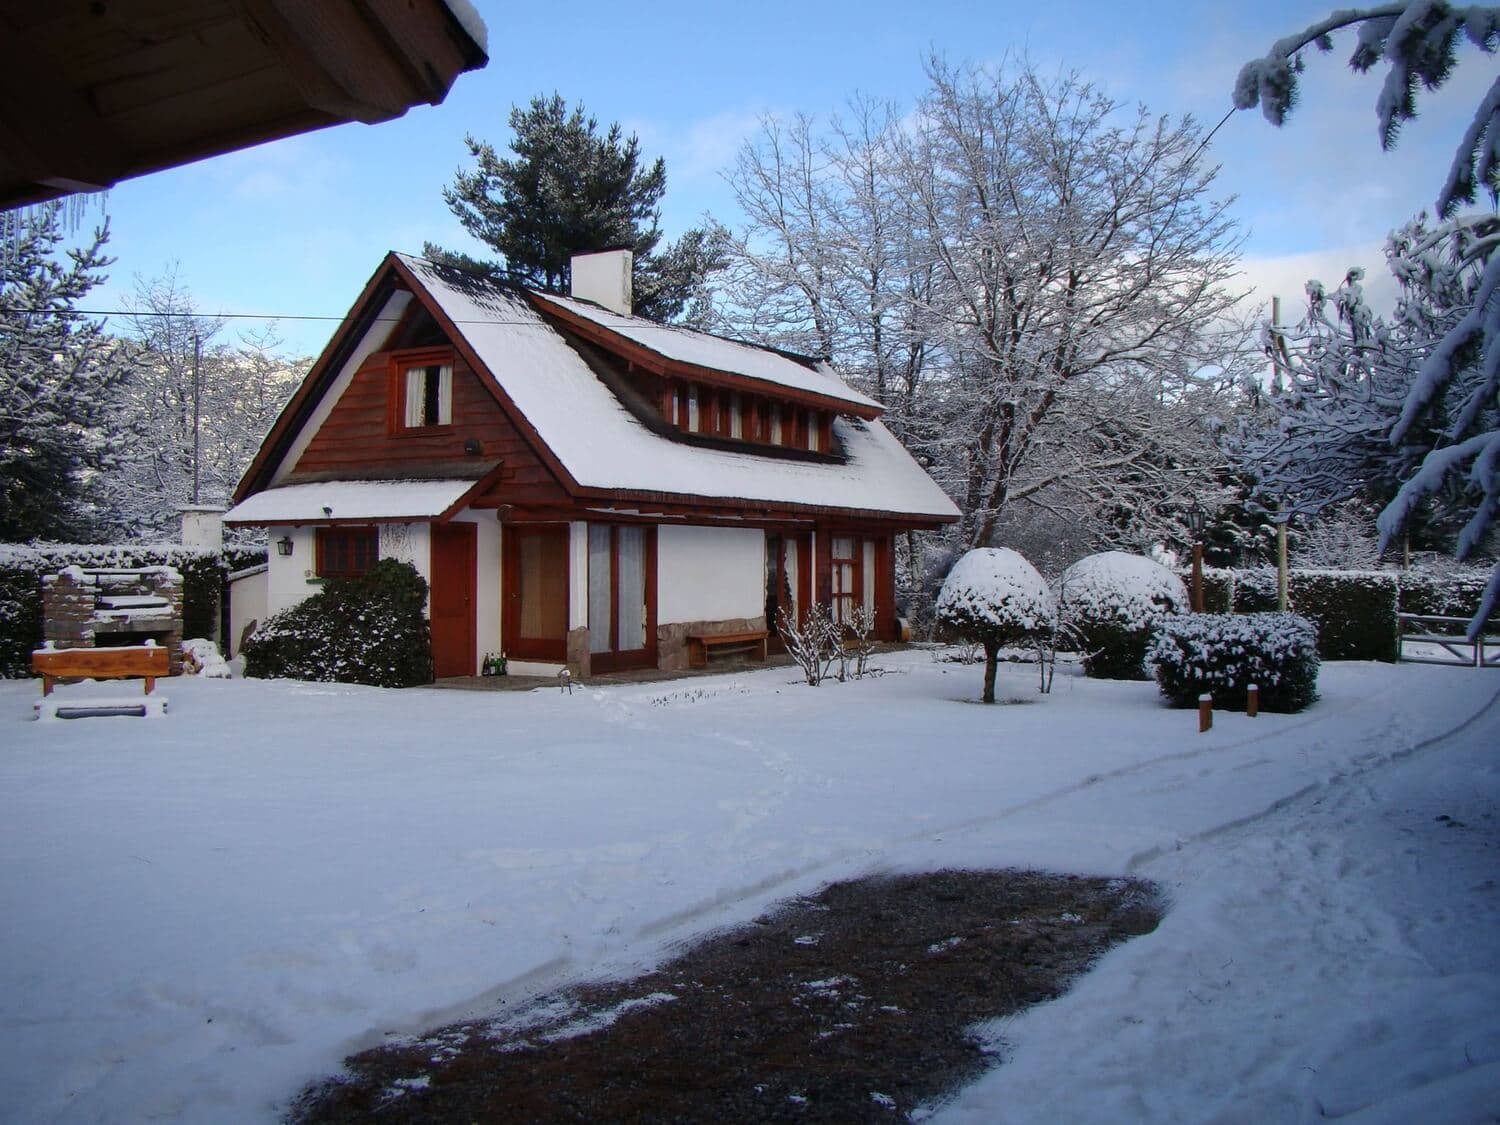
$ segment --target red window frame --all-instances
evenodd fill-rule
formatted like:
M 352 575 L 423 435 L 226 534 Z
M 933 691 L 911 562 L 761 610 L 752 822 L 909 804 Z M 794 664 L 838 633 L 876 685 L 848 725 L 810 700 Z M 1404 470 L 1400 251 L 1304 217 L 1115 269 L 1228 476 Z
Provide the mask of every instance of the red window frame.
M 454 411 L 458 370 L 453 349 L 449 347 L 408 349 L 392 352 L 390 358 L 388 409 L 389 431 L 395 435 L 427 435 L 450 432 L 453 428 Z M 407 374 L 412 370 L 444 367 L 448 367 L 452 373 L 448 409 L 450 422 L 415 425 L 407 425 L 405 416 L 407 385 Z

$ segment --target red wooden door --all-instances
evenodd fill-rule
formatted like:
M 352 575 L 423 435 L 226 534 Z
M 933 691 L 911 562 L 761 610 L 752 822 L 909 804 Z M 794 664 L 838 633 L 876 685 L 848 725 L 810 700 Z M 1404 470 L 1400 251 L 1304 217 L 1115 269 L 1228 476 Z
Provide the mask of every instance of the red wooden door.
M 475 648 L 476 528 L 472 523 L 433 525 L 430 607 L 434 671 L 437 677 L 475 675 L 477 663 Z

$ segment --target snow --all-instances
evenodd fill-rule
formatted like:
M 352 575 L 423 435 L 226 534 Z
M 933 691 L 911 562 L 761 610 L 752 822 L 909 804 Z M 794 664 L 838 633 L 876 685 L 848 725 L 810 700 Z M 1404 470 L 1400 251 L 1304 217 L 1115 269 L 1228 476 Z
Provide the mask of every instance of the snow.
M 489 53 L 487 25 L 470 0 L 443 0 L 445 5 L 458 23 L 487 57 Z
M 583 487 L 680 496 L 726 498 L 950 519 L 958 516 L 957 508 L 880 422 L 835 417 L 833 430 L 846 455 L 846 464 L 792 460 L 777 456 L 690 446 L 655 433 L 637 420 L 520 292 L 472 278 L 457 278 L 421 259 L 396 255 L 455 325 L 573 480 Z M 815 373 L 789 360 L 780 362 L 800 370 L 826 393 L 855 394 L 832 378 Z M 709 337 L 715 346 L 760 352 Z
M 228 511 L 224 517 L 226 523 L 251 524 L 287 524 L 326 520 L 413 519 L 437 518 L 455 506 L 476 484 L 475 480 L 440 479 L 436 480 L 330 481 L 284 485 L 256 493 Z
M 814 367 L 771 350 L 696 331 L 613 312 L 593 304 L 556 295 L 537 293 L 539 300 L 567 310 L 663 356 L 714 371 L 728 372 L 770 384 L 838 399 L 853 405 L 882 410 L 882 403 L 845 385 L 828 364 L 819 362 Z
M 1051 695 L 1037 695 L 1034 668 L 1001 666 L 998 695 L 1027 705 L 975 707 L 981 672 L 916 650 L 884 656 L 885 676 L 810 689 L 779 668 L 672 683 L 497 693 L 175 678 L 166 717 L 30 722 L 36 681 L 0 682 L 0 1028 L 0 1081 L 7 1120 L 63 1122 L 272 1122 L 304 1082 L 334 1070 L 345 1053 L 470 1014 L 503 1020 L 531 997 L 574 979 L 634 972 L 664 959 L 694 935 L 751 919 L 773 902 L 861 873 L 957 866 L 1020 866 L 1157 879 L 1172 902 L 1160 929 L 1112 951 L 1065 996 L 982 1033 L 999 1040 L 1006 1062 L 936 1112 L 938 1121 L 1308 1121 L 1343 1113 L 1358 1121 L 1481 1121 L 1500 1111 L 1500 761 L 1500 681 L 1486 672 L 1410 665 L 1324 664 L 1318 703 L 1297 716 L 1224 714 L 1201 736 L 1193 714 L 1164 708 L 1150 683 L 1087 680 L 1063 666 Z M 109 685 L 61 687 L 75 697 Z
M 1019 553 L 1007 548 L 976 548 L 961 557 L 945 579 L 937 599 L 936 610 L 939 619 L 970 624 L 987 623 L 1003 631 L 1033 632 L 1052 628 L 1055 622 L 1055 602 L 1042 576 Z
M 1190 607 L 1189 595 L 1183 581 L 1164 566 L 1148 558 L 1117 551 L 1109 551 L 1085 557 L 1066 569 L 1060 577 L 1057 588 L 1061 610 L 1066 621 L 1107 621 L 1129 629 L 1144 629 L 1164 613 L 1183 613 Z

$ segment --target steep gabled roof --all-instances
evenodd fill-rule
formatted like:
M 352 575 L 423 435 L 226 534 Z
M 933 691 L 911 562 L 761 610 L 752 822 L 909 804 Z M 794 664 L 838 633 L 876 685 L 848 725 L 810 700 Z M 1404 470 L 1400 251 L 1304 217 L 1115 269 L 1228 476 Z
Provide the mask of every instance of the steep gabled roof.
M 705 448 L 672 439 L 645 426 L 618 399 L 521 291 L 459 273 L 417 258 L 396 255 L 414 283 L 456 329 L 580 489 L 729 499 L 879 513 L 945 521 L 958 517 L 955 506 L 879 421 L 838 417 L 833 427 L 846 456 L 843 463 L 789 460 L 773 453 Z M 719 356 L 760 380 L 845 400 L 863 413 L 875 402 L 845 386 L 832 372 L 812 370 L 777 353 L 678 328 L 655 332 L 661 327 L 568 300 L 569 307 L 590 309 L 614 330 L 657 340 L 653 349 L 702 360 Z M 563 299 L 546 295 L 539 300 L 561 306 Z
M 664 370 L 706 377 L 709 381 L 722 380 L 724 376 L 738 377 L 733 380 L 769 392 L 792 393 L 791 397 L 821 400 L 828 408 L 849 411 L 865 418 L 877 418 L 883 409 L 879 402 L 847 386 L 826 362 L 767 348 L 742 343 L 714 335 L 613 312 L 587 301 L 539 293 L 531 295 L 544 311 L 562 312 L 575 327 L 580 319 L 597 330 L 589 336 L 607 347 L 613 342 L 626 341 L 660 359 Z
M 957 519 L 957 508 L 878 420 L 879 404 L 844 385 L 828 367 L 704 334 L 606 313 L 585 303 L 532 293 L 405 255 L 391 253 L 367 285 L 361 298 L 269 435 L 235 496 L 241 502 L 281 477 L 299 432 L 313 421 L 321 399 L 334 391 L 338 370 L 370 346 L 371 335 L 385 331 L 377 315 L 395 290 L 407 287 L 446 332 L 569 493 L 579 502 L 710 503 L 719 508 L 739 502 L 759 508 L 833 510 L 932 525 Z M 743 379 L 789 398 L 841 411 L 832 424 L 843 457 L 807 457 L 691 443 L 648 426 L 620 400 L 542 309 L 598 323 L 605 335 L 589 338 L 607 350 L 610 340 L 654 340 L 649 352 L 730 383 Z

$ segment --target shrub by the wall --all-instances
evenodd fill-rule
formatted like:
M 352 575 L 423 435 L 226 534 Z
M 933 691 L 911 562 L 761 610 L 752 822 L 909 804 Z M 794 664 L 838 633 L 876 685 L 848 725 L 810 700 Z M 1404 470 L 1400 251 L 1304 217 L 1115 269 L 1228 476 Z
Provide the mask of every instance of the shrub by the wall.
M 1295 713 L 1314 701 L 1319 660 L 1315 625 L 1305 617 L 1290 613 L 1224 615 L 1198 614 L 1162 618 L 1155 631 L 1148 656 L 1163 695 L 1176 707 L 1196 706 L 1201 693 L 1212 693 L 1216 708 L 1244 709 L 1248 684 L 1258 684 L 1262 710 Z
M 1153 625 L 1162 615 L 1182 613 L 1188 609 L 1188 588 L 1170 570 L 1151 559 L 1112 550 L 1085 557 L 1066 569 L 1053 588 L 1067 642 L 1080 652 L 1087 677 L 1136 680 L 1150 678 L 1143 661 Z
M 42 578 L 73 564 L 87 568 L 133 568 L 168 565 L 181 572 L 184 584 L 184 637 L 211 637 L 217 634 L 216 616 L 220 611 L 225 579 L 231 571 L 265 560 L 265 548 L 230 547 L 220 551 L 169 544 L 116 545 L 58 544 L 37 546 L 0 545 L 0 677 L 10 678 L 30 676 L 30 654 L 42 644 L 44 634 L 42 616 Z
M 366 684 L 387 687 L 403 687 L 429 683 L 433 679 L 429 624 L 423 611 L 428 585 L 412 565 L 388 559 L 379 561 L 365 576 L 329 580 L 319 593 L 270 618 L 249 637 L 243 647 L 247 676 Z

